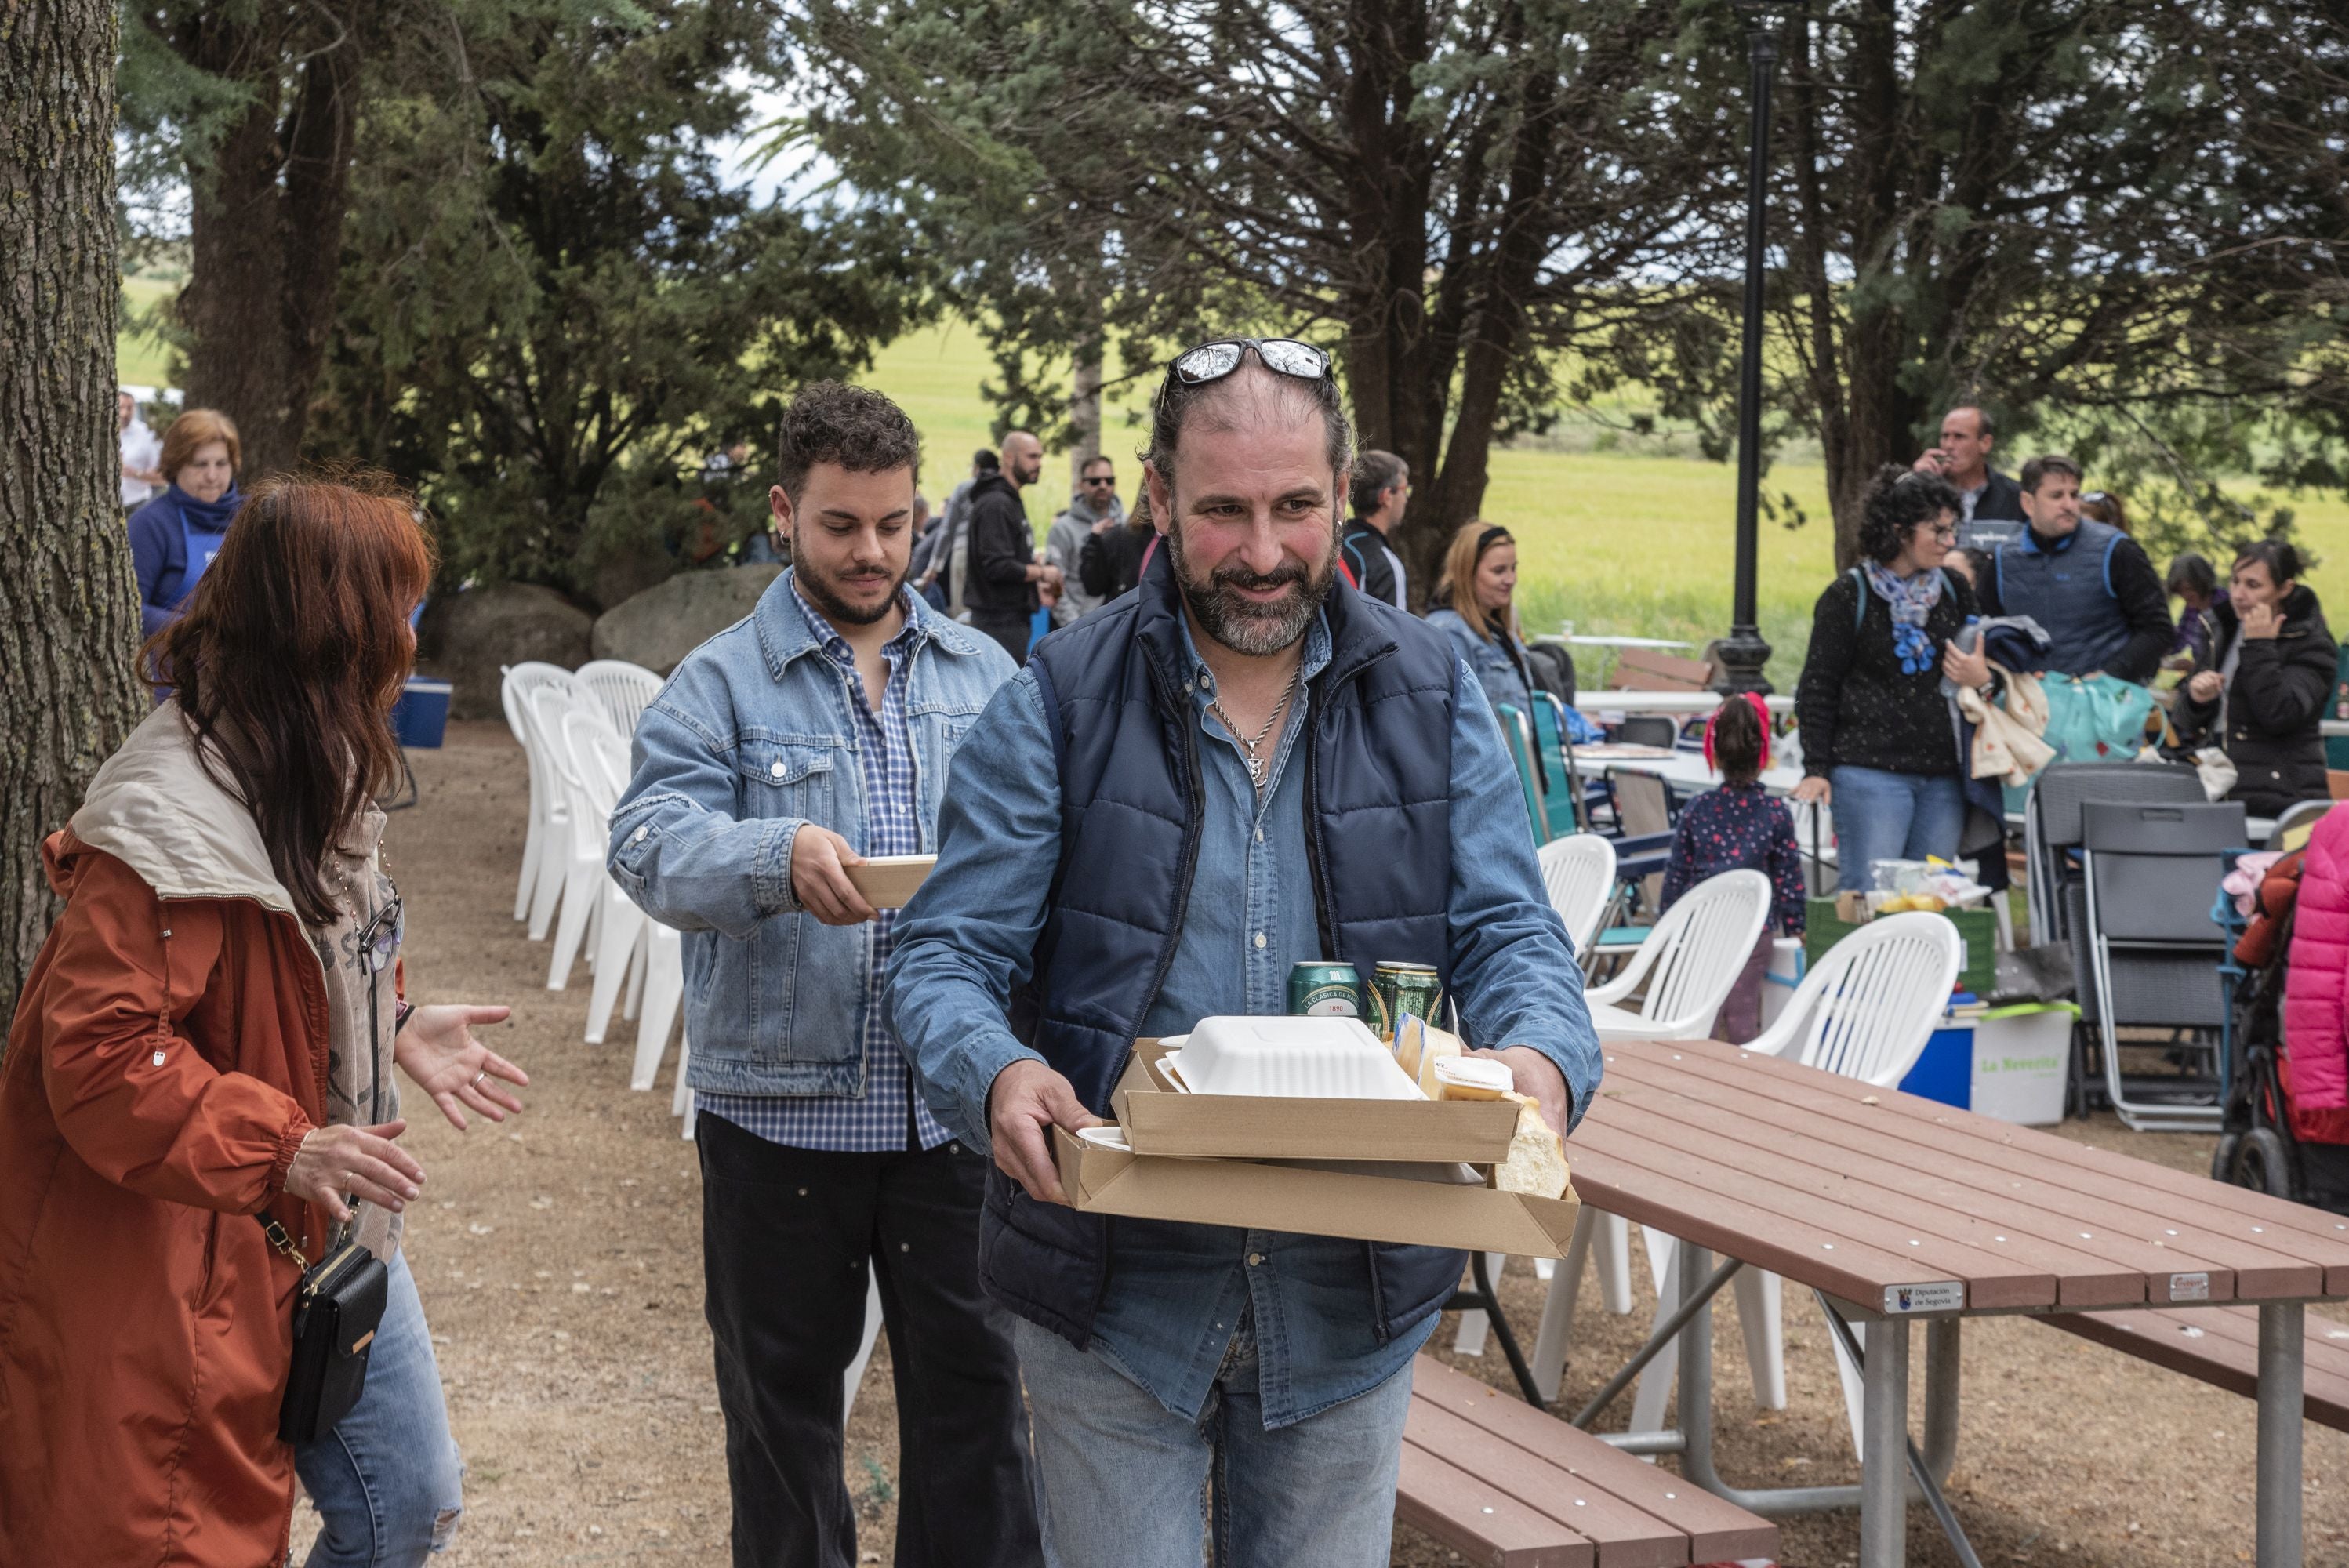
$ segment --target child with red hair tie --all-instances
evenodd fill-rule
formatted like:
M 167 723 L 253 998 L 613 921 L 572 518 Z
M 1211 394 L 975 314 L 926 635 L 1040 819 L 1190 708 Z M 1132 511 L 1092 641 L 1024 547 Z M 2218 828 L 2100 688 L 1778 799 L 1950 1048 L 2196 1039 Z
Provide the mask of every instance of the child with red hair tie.
M 1761 1032 L 1760 998 L 1775 935 L 1801 936 L 1806 923 L 1806 888 L 1792 813 L 1785 801 L 1769 797 L 1757 780 L 1769 761 L 1769 724 L 1766 707 L 1760 696 L 1749 694 L 1729 697 L 1706 723 L 1705 753 L 1708 763 L 1721 772 L 1724 783 L 1690 801 L 1681 811 L 1663 882 L 1661 908 L 1666 910 L 1692 887 L 1713 876 L 1737 869 L 1759 870 L 1770 878 L 1775 891 L 1771 915 L 1754 952 L 1719 1014 L 1713 1034 L 1730 1043 L 1745 1043 Z

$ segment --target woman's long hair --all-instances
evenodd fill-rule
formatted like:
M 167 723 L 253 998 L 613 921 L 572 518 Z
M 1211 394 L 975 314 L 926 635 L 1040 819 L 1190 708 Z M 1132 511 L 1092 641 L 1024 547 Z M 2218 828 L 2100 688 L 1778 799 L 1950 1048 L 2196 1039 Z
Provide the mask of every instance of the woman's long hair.
M 1493 643 L 1500 632 L 1514 630 L 1479 603 L 1475 584 L 1477 567 L 1487 550 L 1502 542 L 1514 542 L 1509 531 L 1477 519 L 1462 524 L 1447 549 L 1433 599 L 1454 611 L 1481 639 Z
M 398 754 L 387 717 L 412 666 L 414 647 L 408 619 L 430 583 L 435 555 L 409 497 L 387 477 L 337 473 L 330 478 L 292 477 L 265 482 L 239 509 L 218 556 L 202 577 L 183 615 L 149 642 L 144 656 L 159 679 L 174 687 L 205 769 L 253 812 L 274 872 L 302 918 L 315 925 L 332 919 L 333 905 L 322 874 L 322 859 L 377 793 L 388 790 L 398 778 Z

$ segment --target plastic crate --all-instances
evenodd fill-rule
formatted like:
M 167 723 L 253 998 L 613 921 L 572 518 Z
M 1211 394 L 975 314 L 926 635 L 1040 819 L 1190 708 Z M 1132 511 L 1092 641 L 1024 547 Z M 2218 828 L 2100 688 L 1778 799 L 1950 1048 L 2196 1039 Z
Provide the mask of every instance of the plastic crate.
M 1961 959 L 1955 989 L 1985 996 L 1994 990 L 1996 980 L 1997 923 L 1992 909 L 1986 907 L 1943 912 L 1942 917 L 1951 921 L 1957 928 L 1961 943 Z M 1858 927 L 1841 920 L 1837 913 L 1837 900 L 1830 897 L 1815 897 L 1807 901 L 1805 943 L 1806 963 L 1815 965 L 1837 943 Z

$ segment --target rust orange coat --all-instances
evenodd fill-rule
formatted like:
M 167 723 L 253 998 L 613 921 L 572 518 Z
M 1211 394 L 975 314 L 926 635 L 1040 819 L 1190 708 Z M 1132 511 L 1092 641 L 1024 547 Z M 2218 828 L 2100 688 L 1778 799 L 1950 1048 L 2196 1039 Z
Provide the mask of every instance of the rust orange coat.
M 296 1267 L 270 1248 L 254 1214 L 269 1209 L 314 1256 L 327 1218 L 282 1192 L 286 1169 L 303 1136 L 321 1119 L 327 1064 L 326 996 L 318 959 L 268 871 L 249 816 L 193 770 L 175 707 L 166 704 L 104 769 L 81 812 L 45 847 L 51 884 L 67 900 L 21 995 L 0 1073 L 0 1563 L 164 1564 L 171 1568 L 258 1568 L 285 1561 L 294 1492 L 292 1449 L 275 1436 L 289 1361 Z

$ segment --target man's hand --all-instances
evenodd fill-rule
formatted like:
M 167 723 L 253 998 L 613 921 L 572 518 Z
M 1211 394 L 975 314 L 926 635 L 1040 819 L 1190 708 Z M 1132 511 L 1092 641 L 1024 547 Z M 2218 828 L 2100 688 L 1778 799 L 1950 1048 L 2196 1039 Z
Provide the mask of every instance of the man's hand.
M 1938 448 L 1924 451 L 1912 465 L 1912 469 L 1918 472 L 1930 473 L 1939 476 L 1946 474 L 1948 464 L 1947 455 Z
M 802 908 L 826 925 L 852 925 L 872 920 L 876 913 L 847 876 L 847 868 L 864 864 L 864 861 L 840 834 L 814 823 L 805 823 L 797 831 L 792 841 L 791 881 L 794 897 Z
M 1831 804 L 1832 790 L 1829 779 L 1824 776 L 1809 775 L 1800 780 L 1792 793 L 1793 799 L 1802 803 L 1822 805 Z
M 1056 1126 L 1074 1130 L 1103 1124 L 1101 1119 L 1086 1112 L 1067 1078 L 1034 1057 L 1021 1057 L 999 1073 L 988 1089 L 988 1111 L 995 1164 L 1037 1201 L 1066 1205 L 1069 1202 L 1060 1183 L 1051 1150 L 1050 1129 Z
M 2282 620 L 2272 603 L 2256 603 L 2240 615 L 2240 635 L 2247 640 L 2272 640 L 2278 636 Z
M 1503 1061 L 1512 1071 L 1516 1092 L 1534 1098 L 1545 1121 L 1563 1138 L 1570 1106 L 1568 1091 L 1561 1072 L 1550 1058 L 1530 1047 L 1516 1046 L 1494 1049 L 1475 1049 L 1467 1054 Z
M 1122 524 L 1121 521 L 1113 515 L 1098 518 L 1092 525 L 1091 531 L 1096 535 L 1105 534 Z
M 2188 684 L 2188 696 L 2198 704 L 2207 705 L 2217 700 L 2223 687 L 2223 677 L 2217 670 L 2204 670 L 2194 675 Z
M 471 1033 L 472 1026 L 502 1023 L 511 1014 L 505 1006 L 441 1005 L 418 1007 L 395 1038 L 395 1061 L 436 1103 L 451 1124 L 461 1131 L 467 1128 L 466 1108 L 497 1123 L 523 1108 L 504 1085 L 527 1086 L 529 1079 L 522 1069 L 480 1043 Z

